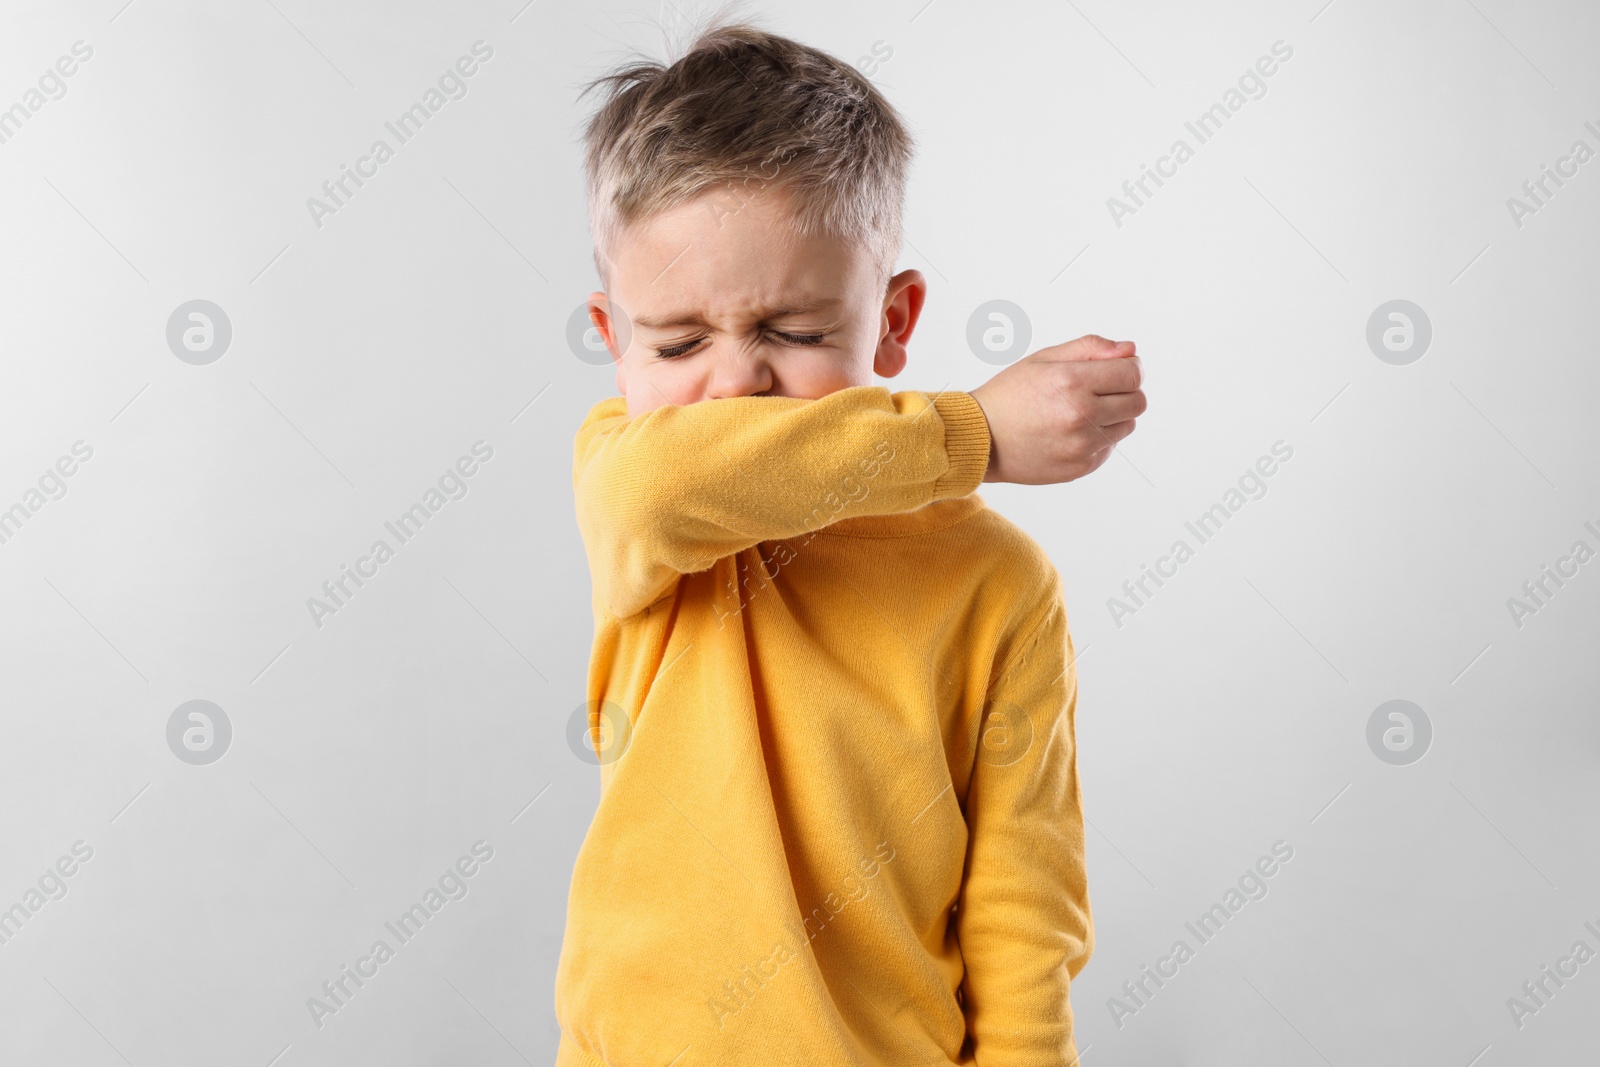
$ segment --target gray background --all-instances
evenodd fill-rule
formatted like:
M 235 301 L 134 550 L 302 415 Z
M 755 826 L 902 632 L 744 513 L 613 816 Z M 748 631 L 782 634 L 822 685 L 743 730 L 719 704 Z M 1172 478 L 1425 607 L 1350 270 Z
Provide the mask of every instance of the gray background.
M 79 39 L 94 55 L 0 149 L 1 508 L 13 506 L 80 439 L 94 452 L 0 549 L 5 742 L 0 747 L 0 909 L 15 904 L 80 839 L 94 853 L 0 950 L 0 1062 L 34 1064 L 547 1064 L 557 1043 L 551 994 L 571 866 L 598 797 L 598 772 L 568 751 L 565 724 L 582 699 L 592 618 L 569 481 L 573 431 L 615 381 L 567 346 L 567 319 L 595 285 L 580 176 L 581 83 L 700 9 L 568 3 L 6 2 L 0 34 L 0 107 L 11 107 Z M 891 51 L 871 72 L 919 138 L 900 264 L 926 272 L 931 297 L 896 389 L 975 388 L 997 369 L 965 344 L 969 315 L 993 298 L 1025 309 L 1036 349 L 1090 332 L 1139 342 L 1151 410 L 1100 472 L 1064 487 L 983 486 L 980 494 L 1044 545 L 1062 573 L 1080 665 L 1078 724 L 1097 950 L 1072 992 L 1085 1064 L 1568 1064 L 1592 1058 L 1600 1029 L 1600 961 L 1590 962 L 1519 1028 L 1506 1001 L 1600 923 L 1600 733 L 1595 713 L 1600 562 L 1591 562 L 1518 627 L 1506 601 L 1600 523 L 1594 306 L 1600 158 L 1516 226 L 1506 201 L 1600 122 L 1600 12 L 1593 4 L 1495 0 L 1016 4 L 826 2 L 749 8 L 766 25 L 851 60 Z M 319 1030 L 305 1003 L 480 839 L 495 852 L 441 912 Z M 305 205 L 480 38 L 495 51 L 453 99 L 320 228 Z M 1280 39 L 1294 57 L 1135 214 L 1116 226 L 1105 204 Z M 306 604 L 481 439 L 494 456 L 342 609 L 315 626 Z M 1135 614 L 1116 621 L 1107 604 L 1280 439 L 1294 457 Z M 1115 1023 L 1108 1000 L 1157 959 L 1279 839 L 1295 857 L 1136 1013 Z M 180 361 L 166 342 L 168 317 L 192 299 L 213 300 L 232 322 L 231 346 L 208 366 Z M 1368 748 L 1367 720 L 1389 699 L 1415 701 L 1434 727 L 1424 759 L 1396 767 Z M 1434 336 L 1421 360 L 1392 366 L 1367 346 L 1368 316 L 1394 298 L 1423 307 Z M 177 759 L 165 732 L 176 707 L 213 700 L 234 729 L 225 757 L 202 767 Z

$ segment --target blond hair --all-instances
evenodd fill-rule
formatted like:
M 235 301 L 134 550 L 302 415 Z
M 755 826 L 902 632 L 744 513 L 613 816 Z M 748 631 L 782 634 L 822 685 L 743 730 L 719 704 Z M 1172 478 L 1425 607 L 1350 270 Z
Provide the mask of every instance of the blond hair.
M 669 65 L 647 58 L 629 62 L 588 83 L 578 98 L 599 87 L 609 91 L 584 131 L 587 195 L 596 270 L 607 288 L 615 245 L 625 228 L 725 186 L 738 202 L 771 186 L 790 192 L 795 237 L 827 236 L 855 243 L 869 254 L 880 284 L 885 284 L 900 250 L 904 189 L 915 142 L 891 105 L 857 69 L 819 50 L 742 22 L 723 22 L 719 15 L 696 35 L 685 53 Z

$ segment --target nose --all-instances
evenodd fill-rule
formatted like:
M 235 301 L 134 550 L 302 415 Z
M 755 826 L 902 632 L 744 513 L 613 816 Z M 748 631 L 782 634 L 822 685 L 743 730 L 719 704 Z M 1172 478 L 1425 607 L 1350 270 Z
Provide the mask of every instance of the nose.
M 759 395 L 769 392 L 773 386 L 771 370 L 766 360 L 758 350 L 735 349 L 730 346 L 716 356 L 716 363 L 707 392 L 707 399 Z

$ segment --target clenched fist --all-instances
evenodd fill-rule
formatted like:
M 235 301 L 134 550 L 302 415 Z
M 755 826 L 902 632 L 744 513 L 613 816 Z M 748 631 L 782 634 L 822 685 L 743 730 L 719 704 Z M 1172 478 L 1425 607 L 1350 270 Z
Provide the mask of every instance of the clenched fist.
M 1068 482 L 1088 474 L 1104 463 L 1116 443 L 1134 431 L 1136 418 L 1146 410 L 1141 364 L 1132 341 L 1114 342 L 1094 334 L 1033 352 L 972 391 L 987 419 L 991 433 L 990 461 L 983 481 L 1040 484 Z

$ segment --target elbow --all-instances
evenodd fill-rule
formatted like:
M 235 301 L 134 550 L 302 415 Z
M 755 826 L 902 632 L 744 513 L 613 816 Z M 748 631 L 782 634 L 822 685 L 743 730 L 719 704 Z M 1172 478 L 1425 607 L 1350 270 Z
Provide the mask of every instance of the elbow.
M 643 613 L 673 593 L 681 576 L 704 569 L 710 561 L 702 558 L 695 537 L 686 531 L 680 482 L 671 476 L 653 476 L 647 479 L 586 478 L 577 486 L 577 519 L 592 576 L 595 604 L 619 620 Z
M 624 620 L 646 613 L 657 604 L 668 598 L 676 586 L 675 582 L 662 586 L 659 590 L 637 589 L 608 591 L 600 600 L 606 611 L 617 620 Z
M 590 553 L 591 573 L 596 604 L 618 620 L 627 619 L 646 612 L 671 594 L 676 587 L 679 574 L 670 567 L 653 558 L 647 550 L 643 539 L 601 534 Z

